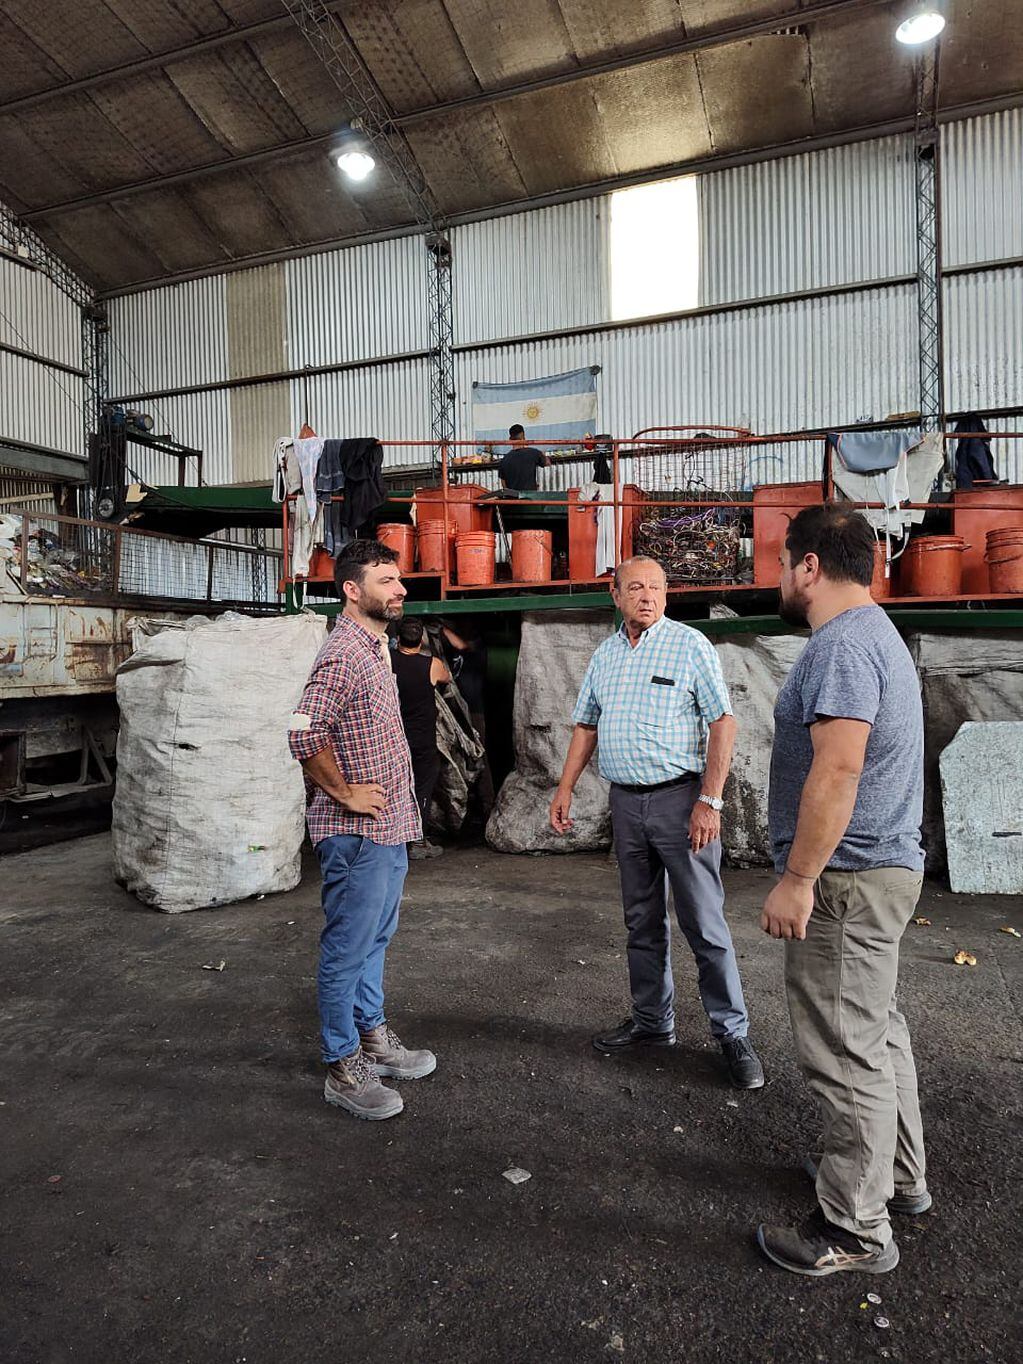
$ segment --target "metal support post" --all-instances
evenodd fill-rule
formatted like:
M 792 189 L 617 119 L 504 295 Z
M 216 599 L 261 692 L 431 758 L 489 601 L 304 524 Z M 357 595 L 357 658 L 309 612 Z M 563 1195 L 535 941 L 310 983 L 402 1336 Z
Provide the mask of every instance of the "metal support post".
M 396 126 L 393 114 L 339 17 L 323 0 L 282 0 L 290 14 L 341 93 L 349 125 L 360 134 L 389 172 L 409 207 L 414 222 L 425 230 L 425 244 L 429 254 L 428 293 L 431 360 L 431 435 L 437 446 L 435 461 L 440 464 L 440 446 L 454 437 L 455 397 L 452 360 L 453 324 L 451 280 L 451 246 L 443 224 L 443 217 L 404 133 Z
M 914 149 L 917 240 L 917 292 L 920 426 L 925 432 L 940 429 L 944 422 L 941 229 L 940 216 L 940 137 L 936 121 L 938 85 L 938 42 L 925 46 L 918 59 L 916 124 Z

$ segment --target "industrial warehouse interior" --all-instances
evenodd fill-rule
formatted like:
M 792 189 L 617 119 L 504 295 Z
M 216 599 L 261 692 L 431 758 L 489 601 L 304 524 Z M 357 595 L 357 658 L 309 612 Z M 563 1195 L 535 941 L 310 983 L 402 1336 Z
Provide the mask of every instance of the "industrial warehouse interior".
M 1020 1080 L 1023 1044 L 1023 0 L 0 0 L 0 1359 L 16 1364 L 397 1364 L 958 1362 L 1019 1358 Z

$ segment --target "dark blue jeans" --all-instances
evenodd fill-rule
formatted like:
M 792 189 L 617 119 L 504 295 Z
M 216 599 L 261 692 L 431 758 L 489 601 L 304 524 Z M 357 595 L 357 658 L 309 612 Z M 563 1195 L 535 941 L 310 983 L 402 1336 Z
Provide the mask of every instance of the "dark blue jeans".
M 399 907 L 408 865 L 405 845 L 380 845 L 363 836 L 343 835 L 326 838 L 316 845 L 322 876 L 322 903 L 326 922 L 321 935 L 318 977 L 318 1000 L 321 1023 L 321 1051 L 325 1064 L 353 1054 L 360 1046 L 359 1033 L 369 1031 L 385 1022 L 383 984 L 385 951 L 398 923 Z

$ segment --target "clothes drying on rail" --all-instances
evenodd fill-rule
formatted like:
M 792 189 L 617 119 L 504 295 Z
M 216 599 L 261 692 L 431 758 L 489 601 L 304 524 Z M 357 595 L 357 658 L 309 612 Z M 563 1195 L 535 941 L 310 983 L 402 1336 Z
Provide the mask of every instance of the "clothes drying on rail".
M 929 433 L 922 437 L 916 432 L 899 432 L 900 437 L 913 436 L 913 443 L 907 447 L 900 441 L 887 447 L 889 454 L 898 444 L 902 445 L 895 463 L 892 467 L 879 466 L 870 472 L 855 472 L 845 465 L 842 456 L 846 435 L 870 435 L 890 433 L 843 433 L 837 457 L 832 463 L 832 479 L 841 497 L 854 502 L 881 502 L 884 509 L 863 509 L 862 513 L 875 530 L 900 539 L 910 525 L 922 523 L 925 511 L 906 508 L 905 503 L 926 503 L 943 462 L 943 445 L 940 433 Z M 875 445 L 872 449 L 859 448 L 867 460 L 876 459 L 882 450 Z M 833 437 L 828 437 L 834 449 Z
M 328 553 L 335 555 L 352 539 L 371 514 L 387 500 L 387 493 L 382 474 L 383 452 L 379 441 L 372 437 L 324 441 L 316 478 L 317 496 L 327 507 L 324 523 L 324 543 Z M 331 501 L 332 497 L 343 489 L 344 501 Z

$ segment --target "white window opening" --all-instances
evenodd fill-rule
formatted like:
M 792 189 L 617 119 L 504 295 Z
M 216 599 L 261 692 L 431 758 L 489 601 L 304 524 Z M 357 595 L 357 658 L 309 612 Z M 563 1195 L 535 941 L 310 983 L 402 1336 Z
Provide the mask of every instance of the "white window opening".
M 610 264 L 612 320 L 620 320 L 688 310 L 698 306 L 699 266 L 699 226 L 696 176 L 689 176 L 630 188 L 610 194 Z

